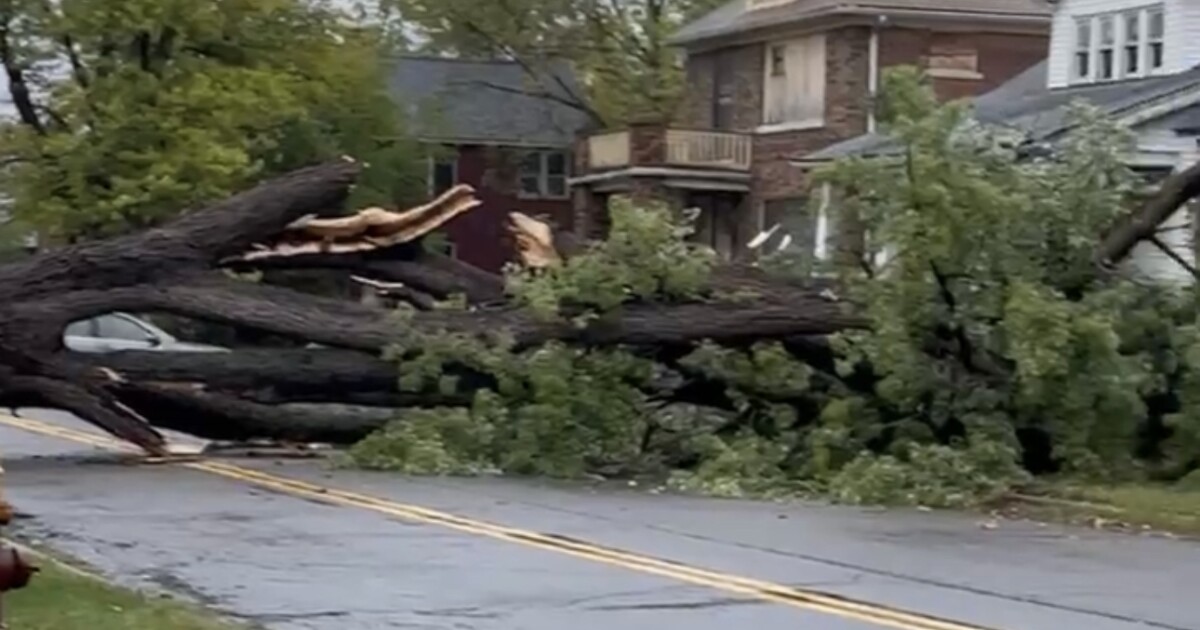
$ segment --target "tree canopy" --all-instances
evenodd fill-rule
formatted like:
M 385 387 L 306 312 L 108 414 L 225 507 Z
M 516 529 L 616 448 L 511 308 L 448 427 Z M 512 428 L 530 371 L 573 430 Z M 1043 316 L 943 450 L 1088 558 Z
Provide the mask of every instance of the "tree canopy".
M 425 39 L 426 49 L 463 55 L 499 56 L 516 60 L 524 66 L 531 80 L 529 90 L 533 94 L 552 95 L 587 113 L 599 124 L 617 125 L 637 116 L 670 116 L 675 111 L 683 84 L 681 52 L 669 45 L 669 39 L 679 26 L 721 4 L 725 0 L 511 0 L 504 2 L 479 2 L 472 0 L 387 0 Z M 581 90 L 568 89 L 557 82 L 552 63 L 570 61 L 584 84 Z
M 340 154 L 353 154 L 373 165 L 357 193 L 363 202 L 396 201 L 423 173 L 381 75 L 380 29 L 355 22 L 333 7 L 301 0 L 225 0 L 199 3 L 182 0 L 133 0 L 117 3 L 100 0 L 1 0 L 0 5 L 0 61 L 9 79 L 9 92 L 20 121 L 1 127 L 5 187 L 13 197 L 14 216 L 56 239 L 92 238 L 156 223 L 180 210 L 226 195 L 255 179 Z

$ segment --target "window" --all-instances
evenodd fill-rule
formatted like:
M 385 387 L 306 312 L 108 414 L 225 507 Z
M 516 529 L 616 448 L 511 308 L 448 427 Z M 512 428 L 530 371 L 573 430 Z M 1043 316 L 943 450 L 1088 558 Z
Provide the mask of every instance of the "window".
M 95 337 L 93 325 L 94 320 L 84 320 L 74 322 L 67 326 L 65 330 L 65 335 L 76 337 Z
M 1165 64 L 1164 35 L 1165 15 L 1163 6 L 1159 4 L 1147 7 L 1079 17 L 1075 19 L 1075 37 L 1070 75 L 1075 82 L 1107 81 L 1125 78 L 1141 78 L 1162 69 Z
M 1091 43 L 1092 39 L 1091 18 L 1076 19 L 1076 48 L 1074 66 L 1074 76 L 1078 79 L 1089 79 L 1091 75 Z
M 457 164 L 456 155 L 443 156 L 439 155 L 429 157 L 429 167 L 428 184 L 430 197 L 436 197 L 442 194 L 457 184 Z
M 144 342 L 152 341 L 156 338 L 144 328 L 131 320 L 117 315 L 105 315 L 96 319 L 97 327 L 97 337 L 105 338 Z
M 825 105 L 826 51 L 824 34 L 817 34 L 768 47 L 764 92 L 764 104 L 763 121 L 765 125 L 791 125 L 807 127 L 823 126 Z M 776 58 L 781 60 L 778 65 L 782 68 L 783 74 L 776 74 Z
M 1115 68 L 1114 61 L 1116 37 L 1115 32 L 1114 17 L 1110 15 L 1100 17 L 1099 23 L 1100 34 L 1099 39 L 1098 56 L 1097 79 L 1102 80 L 1109 80 L 1115 77 Z
M 1148 26 L 1147 30 L 1148 54 L 1147 62 L 1150 70 L 1160 70 L 1164 64 L 1164 39 L 1165 25 L 1163 7 L 1158 7 L 1147 10 L 1147 18 Z
M 567 154 L 560 151 L 538 151 L 527 153 L 523 156 L 520 167 L 520 189 L 522 196 L 531 197 L 561 198 L 567 196 Z
M 732 130 L 734 126 L 736 84 L 736 60 L 735 53 L 728 51 L 716 52 L 713 87 L 714 86 L 712 115 L 713 127 L 719 130 Z
M 771 52 L 770 69 L 772 77 L 786 77 L 786 46 L 777 45 L 771 47 Z
M 1140 11 L 1135 11 L 1124 14 L 1124 43 L 1123 54 L 1124 60 L 1122 73 L 1126 76 L 1136 76 L 1140 73 L 1141 51 Z
M 817 223 L 807 198 L 799 197 L 765 201 L 763 207 L 762 230 L 770 230 L 775 226 L 779 226 L 759 251 L 774 252 L 783 249 L 797 253 L 803 259 L 809 259 L 816 256 L 817 234 Z
M 931 46 L 927 59 L 927 72 L 929 76 L 938 77 L 964 79 L 980 79 L 983 75 L 979 73 L 978 54 L 975 48 L 960 44 L 935 44 Z

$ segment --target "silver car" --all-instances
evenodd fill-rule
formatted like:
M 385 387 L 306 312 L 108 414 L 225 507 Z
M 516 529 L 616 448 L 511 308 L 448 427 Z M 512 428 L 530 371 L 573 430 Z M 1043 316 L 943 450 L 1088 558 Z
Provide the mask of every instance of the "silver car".
M 77 321 L 67 327 L 64 334 L 64 343 L 67 349 L 78 352 L 93 353 L 103 353 L 130 350 L 148 350 L 172 352 L 224 352 L 229 350 L 216 346 L 184 342 L 178 340 L 168 333 L 150 323 L 125 313 L 112 313 L 85 320 Z

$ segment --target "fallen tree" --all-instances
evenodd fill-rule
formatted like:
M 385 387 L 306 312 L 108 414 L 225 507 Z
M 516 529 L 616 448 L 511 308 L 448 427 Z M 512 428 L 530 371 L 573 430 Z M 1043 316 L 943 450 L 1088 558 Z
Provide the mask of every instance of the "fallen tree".
M 164 449 L 158 427 L 205 437 L 360 443 L 362 461 L 384 467 L 440 471 L 487 468 L 560 474 L 628 469 L 650 453 L 669 469 L 765 483 L 816 482 L 854 501 L 903 487 L 946 497 L 990 491 L 1019 459 L 1030 470 L 1098 470 L 1129 458 L 1170 461 L 1170 476 L 1186 475 L 1200 460 L 1200 368 L 1195 310 L 1161 290 L 1130 286 L 1110 273 L 1139 241 L 1158 242 L 1156 225 L 1200 191 L 1200 168 L 1172 175 L 1131 219 L 1111 224 L 1129 206 L 1130 174 L 1108 151 L 1067 143 L 1057 164 L 1026 163 L 997 149 L 989 138 L 958 140 L 953 116 L 914 113 L 899 133 L 911 147 L 904 169 L 881 163 L 850 163 L 821 175 L 873 233 L 890 235 L 899 253 L 854 250 L 836 281 L 791 280 L 762 268 L 717 263 L 710 251 L 687 244 L 679 226 L 648 208 L 616 208 L 611 239 L 584 245 L 530 217 L 513 214 L 511 226 L 525 270 L 503 278 L 424 250 L 421 238 L 478 204 L 470 187 L 460 186 L 426 205 L 400 213 L 371 208 L 344 216 L 340 211 L 360 169 L 350 159 L 301 170 L 147 232 L 52 251 L 0 269 L 0 403 L 64 408 L 154 453 Z M 83 356 L 63 349 L 62 330 L 69 322 L 112 311 L 161 312 L 294 339 L 294 349 L 238 349 L 222 354 L 123 353 Z M 243 272 L 330 269 L 404 306 L 400 310 L 322 297 L 240 277 Z M 1084 137 L 1115 139 L 1119 134 L 1096 122 L 1100 130 Z M 702 410 L 681 421 L 680 405 Z M 846 479 L 870 479 L 865 490 Z
M 770 337 L 829 333 L 862 323 L 837 303 L 810 290 L 782 285 L 752 301 L 708 301 L 676 305 L 632 304 L 581 329 L 565 320 L 547 321 L 504 301 L 503 279 L 422 250 L 419 238 L 477 204 L 469 188 L 461 185 L 430 204 L 398 214 L 371 208 L 348 217 L 320 218 L 339 209 L 359 172 L 360 165 L 348 160 L 302 170 L 263 184 L 211 207 L 196 210 L 163 227 L 120 238 L 60 249 L 0 268 L 0 293 L 10 297 L 0 311 L 0 401 L 9 406 L 42 406 L 63 408 L 153 452 L 164 444 L 153 426 L 180 429 L 206 438 L 269 437 L 299 440 L 355 441 L 381 425 L 387 416 L 371 410 L 321 414 L 322 420 L 308 419 L 290 403 L 341 403 L 379 407 L 425 406 L 445 401 L 435 396 L 399 393 L 396 384 L 402 368 L 379 357 L 398 338 L 399 326 L 385 309 L 239 280 L 222 273 L 221 269 L 334 267 L 440 300 L 460 293 L 477 307 L 463 311 L 432 310 L 420 313 L 408 326 L 422 330 L 471 335 L 507 330 L 520 348 L 556 341 L 592 345 L 673 346 L 708 339 L 732 343 Z M 327 347 L 307 350 L 241 350 L 219 355 L 133 352 L 84 357 L 63 349 L 62 333 L 67 323 L 114 311 L 161 312 L 266 332 Z M 762 290 L 764 281 L 746 280 L 745 286 Z

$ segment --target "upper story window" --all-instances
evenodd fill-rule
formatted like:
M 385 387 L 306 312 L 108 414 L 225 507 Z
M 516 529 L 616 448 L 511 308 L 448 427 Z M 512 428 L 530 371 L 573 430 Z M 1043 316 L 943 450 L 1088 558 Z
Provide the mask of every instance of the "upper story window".
M 1164 44 L 1165 22 L 1164 10 L 1162 6 L 1158 6 L 1146 10 L 1147 32 L 1147 48 L 1149 53 L 1147 62 L 1150 70 L 1158 70 L 1164 66 Z
M 769 69 L 771 77 L 786 77 L 786 57 L 787 45 L 775 45 L 770 47 L 770 54 Z
M 1163 5 L 1158 5 L 1078 17 L 1075 21 L 1074 51 L 1071 74 L 1074 82 L 1107 81 L 1148 76 L 1163 68 L 1165 19 Z
M 520 167 L 520 192 L 522 197 L 545 198 L 563 198 L 567 196 L 567 168 L 568 158 L 566 153 L 561 151 L 530 151 L 523 156 Z
M 765 62 L 763 126 L 782 126 L 792 128 L 819 127 L 824 124 L 826 68 L 826 45 L 824 33 L 767 45 Z
M 1074 58 L 1074 77 L 1078 79 L 1086 79 L 1091 77 L 1091 32 L 1092 18 L 1087 18 L 1076 19 L 1076 50 Z
M 1099 17 L 1099 38 L 1097 72 L 1098 80 L 1109 80 L 1115 78 L 1115 66 L 1114 68 L 1116 39 L 1114 15 L 1105 15 Z

